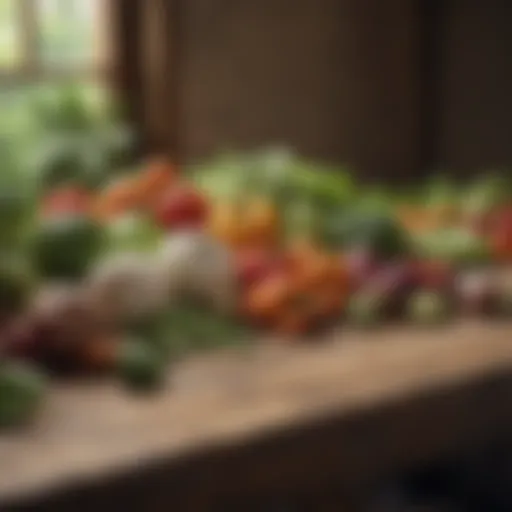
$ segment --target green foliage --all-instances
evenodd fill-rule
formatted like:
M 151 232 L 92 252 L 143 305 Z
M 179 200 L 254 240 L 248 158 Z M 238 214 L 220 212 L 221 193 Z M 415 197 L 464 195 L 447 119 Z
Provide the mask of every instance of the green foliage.
M 389 259 L 406 255 L 410 249 L 408 236 L 392 216 L 377 210 L 357 208 L 336 217 L 332 217 L 325 221 L 324 236 L 324 242 L 331 246 L 342 248 L 360 248 L 369 250 L 374 254 L 384 259 Z
M 120 378 L 126 387 L 134 391 L 149 391 L 154 389 L 162 383 L 164 378 L 166 365 L 164 360 L 158 352 L 152 346 L 141 339 L 132 338 L 125 341 L 122 345 L 116 361 L 117 372 Z
M 457 228 L 447 228 L 430 233 L 422 234 L 414 237 L 414 244 L 417 254 L 421 257 L 450 262 L 457 265 L 471 265 L 489 262 L 491 258 L 491 252 L 485 240 L 467 229 Z
M 41 220 L 36 227 L 33 234 L 30 247 L 35 267 L 43 278 L 74 279 L 82 278 L 103 249 L 104 241 L 104 233 L 102 227 L 90 220 L 80 216 L 60 216 Z
M 31 420 L 39 407 L 45 395 L 46 389 L 46 379 L 36 370 L 24 364 L 8 361 L 0 361 L 0 427 L 11 427 L 24 425 Z
M 26 177 L 34 187 L 41 189 L 72 182 L 94 187 L 103 183 L 129 159 L 133 141 L 133 132 L 122 121 L 121 109 L 113 100 L 95 87 L 82 83 L 59 86 L 44 84 L 22 90 L 5 90 L 0 93 L 0 106 L 5 107 L 0 124 L 1 153 L 9 152 L 9 159 L 2 158 L 1 179 L 9 176 Z
M 169 309 L 161 312 L 153 318 L 147 319 L 141 323 L 130 326 L 130 331 L 156 349 L 164 359 L 174 359 L 193 352 L 215 349 L 221 347 L 244 347 L 250 336 L 249 329 L 238 320 L 230 317 L 224 317 L 208 309 L 194 304 L 173 304 Z
M 49 187 L 70 182 L 78 182 L 93 188 L 103 183 L 128 157 L 132 142 L 132 135 L 128 127 L 123 125 L 116 116 L 114 107 L 108 107 L 108 103 L 93 91 L 72 86 L 67 86 L 62 89 L 46 90 L 34 98 L 33 110 L 36 129 L 39 135 L 35 151 L 34 164 L 37 172 L 41 177 L 43 186 Z

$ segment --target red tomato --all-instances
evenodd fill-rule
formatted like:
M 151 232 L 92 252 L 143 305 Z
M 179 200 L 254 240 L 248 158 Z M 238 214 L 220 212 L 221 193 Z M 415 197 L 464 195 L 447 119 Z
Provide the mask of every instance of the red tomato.
M 512 207 L 503 207 L 495 212 L 492 223 L 489 228 L 489 234 L 494 256 L 498 261 L 507 262 L 512 262 Z
M 507 228 L 512 231 L 512 207 L 504 207 L 495 212 L 493 219 L 493 224 L 499 226 L 503 228 Z
M 165 194 L 178 179 L 178 171 L 176 167 L 165 158 L 155 158 L 149 162 L 147 167 L 143 170 L 137 180 L 137 184 L 143 204 L 147 206 L 152 206 Z
M 244 250 L 237 254 L 236 260 L 236 264 L 239 283 L 245 288 L 260 281 L 282 267 L 281 262 L 270 252 L 263 249 L 254 249 L 252 250 Z
M 512 226 L 506 226 L 496 230 L 491 237 L 491 242 L 493 249 L 493 253 L 495 257 L 498 261 L 505 262 L 512 262 Z
M 191 187 L 183 186 L 175 186 L 165 193 L 159 202 L 156 211 L 156 216 L 157 220 L 163 227 L 170 228 L 193 228 L 202 227 L 206 220 L 208 212 L 208 207 L 205 198 L 196 190 Z
M 443 290 L 450 289 L 454 283 L 455 275 L 454 269 L 447 263 L 442 261 L 429 260 L 416 262 L 412 267 L 414 283 L 422 288 L 427 288 L 437 290 Z
M 65 187 L 52 192 L 43 200 L 42 211 L 44 215 L 61 214 L 69 214 L 84 213 L 89 211 L 91 203 L 91 198 L 88 192 L 78 187 Z

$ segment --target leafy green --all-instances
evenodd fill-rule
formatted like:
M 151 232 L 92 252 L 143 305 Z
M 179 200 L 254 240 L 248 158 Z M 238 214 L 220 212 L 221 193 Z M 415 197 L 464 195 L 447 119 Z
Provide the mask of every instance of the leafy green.
M 153 390 L 161 384 L 164 378 L 166 366 L 165 361 L 157 351 L 152 346 L 141 339 L 132 338 L 125 341 L 121 346 L 117 361 L 117 372 L 122 381 L 129 389 L 137 391 L 144 391 Z
M 190 304 L 176 304 L 167 310 L 162 312 L 152 318 L 131 327 L 131 331 L 148 342 L 166 359 L 173 359 L 189 353 L 214 349 L 219 347 L 244 346 L 250 334 L 247 328 L 236 319 L 222 316 L 205 308 Z
M 263 194 L 277 200 L 279 204 L 286 204 L 292 201 L 310 201 L 318 207 L 337 206 L 351 200 L 354 194 L 355 184 L 346 170 L 300 158 L 290 151 L 280 148 L 271 148 L 246 154 L 231 152 L 222 154 L 209 161 L 193 168 L 195 179 L 200 186 L 215 197 L 222 198 L 241 194 Z
M 31 367 L 24 364 L 12 361 L 0 361 L 0 427 L 12 427 L 26 424 L 32 419 L 43 400 L 46 390 L 46 379 L 40 372 Z
M 108 252 L 139 251 L 150 251 L 158 247 L 161 240 L 161 231 L 152 219 L 138 212 L 131 212 L 115 218 L 106 225 L 106 244 Z
M 42 277 L 49 278 L 77 279 L 82 278 L 100 253 L 104 246 L 104 232 L 102 227 L 88 218 L 77 215 L 70 216 L 66 215 L 41 219 L 33 233 L 31 241 L 31 252 L 35 267 Z
M 506 178 L 505 174 L 489 173 L 484 177 L 477 180 L 472 183 L 465 189 L 463 207 L 466 212 L 475 214 L 488 212 L 494 207 L 500 206 L 509 200 L 511 191 L 511 185 L 510 178 Z
M 108 108 L 108 102 L 100 101 L 86 89 L 73 85 L 60 88 L 44 89 L 35 94 L 32 106 L 34 133 L 32 139 L 31 149 L 33 172 L 41 178 L 42 183 L 46 188 L 71 182 L 76 182 L 92 187 L 98 186 L 105 182 L 118 167 L 129 158 L 134 139 L 132 131 L 116 115 L 114 110 Z
M 460 201 L 459 187 L 446 174 L 436 175 L 428 181 L 426 185 L 423 189 L 423 196 L 424 204 L 428 207 L 441 207 L 449 205 L 459 205 Z
M 455 264 L 472 264 L 483 263 L 489 261 L 491 256 L 490 249 L 482 238 L 466 229 L 460 228 L 449 228 L 423 234 L 416 236 L 414 240 L 416 251 L 421 257 L 436 259 L 451 262 Z
M 355 208 L 349 211 L 342 213 L 337 217 L 328 218 L 324 226 L 324 242 L 331 246 L 349 249 L 354 248 L 360 248 L 368 250 L 379 257 L 387 259 L 405 255 L 409 252 L 410 240 L 405 232 L 393 217 L 377 210 Z

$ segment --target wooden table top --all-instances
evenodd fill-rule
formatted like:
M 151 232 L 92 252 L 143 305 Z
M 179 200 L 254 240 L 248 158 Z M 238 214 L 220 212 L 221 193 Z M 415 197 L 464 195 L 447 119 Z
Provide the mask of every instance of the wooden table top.
M 341 332 L 330 335 L 328 340 L 306 345 L 285 345 L 279 342 L 262 344 L 239 352 L 223 352 L 193 358 L 176 364 L 169 377 L 168 389 L 154 396 L 135 398 L 113 384 L 103 383 L 74 384 L 55 389 L 36 424 L 26 431 L 0 435 L 0 463 L 3 471 L 0 480 L 0 506 L 11 499 L 52 492 L 100 479 L 151 460 L 182 461 L 212 447 L 243 446 L 293 425 L 310 424 L 332 415 L 349 417 L 415 396 L 423 396 L 462 385 L 498 373 L 512 374 L 512 324 L 460 324 L 438 330 L 413 330 L 409 328 L 386 328 L 374 333 Z

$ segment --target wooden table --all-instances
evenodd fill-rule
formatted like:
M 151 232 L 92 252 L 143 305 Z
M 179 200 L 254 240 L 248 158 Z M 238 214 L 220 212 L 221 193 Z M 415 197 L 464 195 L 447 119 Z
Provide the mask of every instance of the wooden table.
M 38 423 L 27 431 L 0 436 L 0 510 L 17 510 L 18 505 L 38 503 L 41 510 L 57 510 L 57 504 L 70 506 L 69 510 L 96 510 L 121 492 L 129 501 L 123 510 L 157 510 L 155 503 L 171 502 L 176 510 L 208 510 L 202 506 L 214 499 L 234 500 L 248 494 L 283 492 L 302 486 L 314 487 L 332 477 L 348 487 L 365 485 L 386 474 L 483 441 L 512 427 L 512 324 L 460 324 L 435 331 L 387 328 L 375 333 L 335 333 L 327 340 L 304 346 L 269 343 L 236 352 L 213 354 L 177 363 L 170 377 L 169 390 L 155 396 L 134 398 L 111 383 L 72 384 L 54 391 Z

